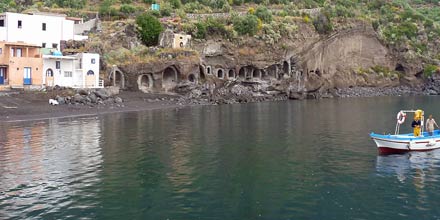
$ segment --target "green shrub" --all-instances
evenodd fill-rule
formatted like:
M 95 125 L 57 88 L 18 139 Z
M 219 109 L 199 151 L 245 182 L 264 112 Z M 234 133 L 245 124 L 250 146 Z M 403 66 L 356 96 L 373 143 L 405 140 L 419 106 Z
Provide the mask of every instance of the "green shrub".
M 161 16 L 170 16 L 173 10 L 172 11 L 172 7 L 170 3 L 166 2 L 160 5 L 160 12 Z
M 120 8 L 120 12 L 121 12 L 127 15 L 130 14 L 132 14 L 136 12 L 136 7 L 130 4 L 122 4 Z
M 199 22 L 195 24 L 196 28 L 196 31 L 194 36 L 199 39 L 205 39 L 206 37 L 207 28 L 206 24 L 202 22 Z
M 250 35 L 254 35 L 257 33 L 258 29 L 258 17 L 254 15 L 248 14 L 245 16 L 236 17 L 233 22 L 234 30 L 237 31 L 238 34 L 242 35 L 246 35 L 246 34 Z
M 197 2 L 191 2 L 184 5 L 183 8 L 186 13 L 196 13 L 204 8 L 203 5 L 196 1 Z
M 423 74 L 425 77 L 429 77 L 436 73 L 436 72 L 438 68 L 436 65 L 433 65 L 429 64 L 427 65 L 426 65 L 424 69 Z
M 136 18 L 137 29 L 139 37 L 143 43 L 147 46 L 153 46 L 158 44 L 158 39 L 160 34 L 163 30 L 163 28 L 161 24 L 157 18 L 147 13 L 144 13 Z
M 121 0 L 121 3 L 124 4 L 131 4 L 132 2 L 132 0 Z
M 260 18 L 263 22 L 267 23 L 270 23 L 272 20 L 272 14 L 267 8 L 263 6 L 260 6 L 256 9 L 255 14 L 258 18 Z
M 177 9 L 181 8 L 182 4 L 180 0 L 169 0 L 170 5 L 171 3 L 172 8 Z

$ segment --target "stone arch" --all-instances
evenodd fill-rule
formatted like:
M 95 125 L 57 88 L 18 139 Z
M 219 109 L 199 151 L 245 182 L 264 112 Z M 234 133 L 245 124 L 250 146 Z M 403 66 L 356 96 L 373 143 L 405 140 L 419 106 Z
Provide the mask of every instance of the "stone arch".
M 235 70 L 234 69 L 230 69 L 228 72 L 228 78 L 235 78 Z
M 177 70 L 174 66 L 169 66 L 163 71 L 162 78 L 162 88 L 164 88 L 166 90 L 170 90 L 175 88 L 178 82 L 178 76 L 179 74 Z
M 268 78 L 276 78 L 277 76 L 278 67 L 277 65 L 273 65 L 269 67 L 266 72 L 268 74 L 266 74 Z
M 189 74 L 188 77 L 188 81 L 193 83 L 197 83 L 197 79 L 195 75 L 196 74 Z
M 263 69 L 261 71 L 261 78 L 265 80 L 271 79 L 270 78 L 270 77 L 267 70 Z
M 117 70 L 116 70 L 114 71 L 113 72 L 113 84 L 114 86 L 118 86 L 122 89 L 126 88 L 125 87 L 125 76 L 121 71 Z
M 217 77 L 223 79 L 224 77 L 224 70 L 222 69 L 217 69 Z
M 246 72 L 245 67 L 241 67 L 239 71 L 238 78 L 243 79 L 247 78 L 246 77 Z
M 260 69 L 255 68 L 254 70 L 253 68 L 252 74 L 252 78 L 261 78 L 261 73 Z
M 139 75 L 137 83 L 138 83 L 138 86 L 139 90 L 145 93 L 149 92 L 153 89 L 154 83 L 153 75 L 150 73 L 146 74 Z

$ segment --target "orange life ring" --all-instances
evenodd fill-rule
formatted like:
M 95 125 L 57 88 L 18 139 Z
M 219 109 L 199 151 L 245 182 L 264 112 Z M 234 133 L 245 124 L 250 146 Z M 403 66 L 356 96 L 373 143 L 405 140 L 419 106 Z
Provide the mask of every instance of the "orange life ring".
M 406 116 L 406 114 L 402 111 L 400 111 L 397 115 L 397 123 L 399 124 L 403 124 L 405 120 Z

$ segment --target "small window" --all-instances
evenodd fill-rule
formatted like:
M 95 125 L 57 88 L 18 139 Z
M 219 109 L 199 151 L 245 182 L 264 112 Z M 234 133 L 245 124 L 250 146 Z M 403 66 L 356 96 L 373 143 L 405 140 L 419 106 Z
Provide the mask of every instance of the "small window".
M 46 31 L 46 23 L 42 23 L 42 30 L 45 31 Z
M 60 61 L 56 61 L 56 69 L 60 69 L 61 64 Z
M 20 20 L 18 20 L 18 28 L 21 29 L 22 27 L 22 21 Z
M 72 77 L 72 71 L 64 71 L 64 77 Z
M 92 58 L 91 61 L 92 64 L 95 64 L 96 62 L 95 58 Z
M 53 77 L 53 70 L 52 69 L 48 69 L 46 72 L 46 75 L 49 77 Z
M 0 22 L 0 27 L 4 27 L 4 19 L 1 19 Z
M 42 48 L 46 48 L 46 43 L 42 43 Z
M 94 75 L 94 72 L 91 70 L 90 69 L 87 73 L 87 75 Z
M 52 44 L 52 48 L 57 48 L 58 46 L 58 44 L 54 43 Z
M 22 57 L 22 49 L 20 48 L 16 48 L 16 57 Z

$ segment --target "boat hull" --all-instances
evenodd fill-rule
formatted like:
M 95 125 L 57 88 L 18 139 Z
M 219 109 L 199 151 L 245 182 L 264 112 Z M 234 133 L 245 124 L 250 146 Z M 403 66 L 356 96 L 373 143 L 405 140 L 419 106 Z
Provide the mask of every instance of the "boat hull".
M 370 136 L 373 139 L 377 146 L 379 153 L 383 154 L 404 153 L 410 151 L 427 151 L 440 148 L 440 131 L 436 131 L 433 136 L 429 136 L 426 132 L 420 137 L 415 137 L 411 134 L 397 135 L 383 135 L 371 133 Z

